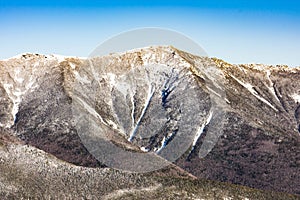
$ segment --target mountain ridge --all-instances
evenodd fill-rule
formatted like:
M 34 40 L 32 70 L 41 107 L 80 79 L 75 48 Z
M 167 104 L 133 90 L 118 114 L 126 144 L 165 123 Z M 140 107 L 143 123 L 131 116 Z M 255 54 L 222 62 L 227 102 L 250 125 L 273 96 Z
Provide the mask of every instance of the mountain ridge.
M 98 162 L 82 143 L 72 119 L 72 105 L 75 101 L 74 88 L 86 82 L 97 78 L 89 72 L 91 65 L 101 75 L 102 87 L 107 92 L 100 96 L 79 96 L 86 104 L 93 105 L 90 99 L 97 99 L 95 110 L 102 119 L 96 123 L 102 127 L 113 132 L 111 140 L 127 147 L 126 142 L 122 142 L 121 137 L 128 137 L 119 133 L 131 131 L 133 127 L 125 125 L 134 123 L 139 129 L 147 127 L 138 125 L 137 115 L 146 120 L 147 116 L 157 118 L 157 123 L 162 123 L 163 119 L 151 112 L 151 106 L 144 116 L 137 105 L 133 120 L 122 116 L 116 109 L 124 109 L 124 112 L 133 113 L 130 102 L 119 108 L 117 102 L 123 102 L 121 94 L 123 89 L 118 86 L 125 83 L 134 88 L 144 84 L 146 88 L 135 91 L 148 91 L 148 84 L 152 81 L 156 81 L 157 75 L 138 83 L 131 80 L 127 82 L 116 77 L 126 74 L 135 78 L 144 77 L 148 69 L 151 74 L 155 69 L 147 66 L 162 64 L 163 73 L 166 69 L 172 78 L 172 68 L 183 72 L 184 81 L 190 80 L 186 83 L 200 89 L 180 93 L 181 90 L 175 91 L 177 95 L 187 99 L 187 94 L 196 94 L 187 107 L 199 104 L 199 110 L 203 109 L 199 115 L 201 124 L 190 124 L 191 127 L 199 128 L 200 132 L 191 151 L 182 155 L 174 164 L 185 170 L 194 176 L 202 178 L 239 184 L 266 190 L 272 190 L 299 194 L 300 190 L 298 183 L 300 179 L 297 173 L 299 166 L 300 102 L 298 100 L 300 92 L 299 84 L 300 76 L 300 68 L 289 68 L 285 66 L 268 66 L 255 64 L 241 65 L 232 65 L 216 58 L 199 57 L 179 50 L 173 47 L 149 47 L 128 52 L 87 59 L 81 58 L 31 54 L 22 55 L 18 58 L 12 58 L 5 61 L 0 61 L 0 100 L 1 104 L 0 127 L 5 134 L 0 139 L 6 145 L 14 142 L 17 135 L 19 143 L 36 147 L 54 155 L 60 159 L 81 166 L 106 168 L 105 163 Z M 141 140 L 137 138 L 133 140 L 134 146 L 156 151 L 164 145 L 163 139 L 170 139 L 165 131 L 150 140 Z M 175 116 L 166 128 L 170 130 L 175 130 L 180 119 Z M 143 93 L 128 93 L 128 95 L 137 94 L 135 98 L 142 107 L 145 99 Z M 154 95 L 154 100 L 165 100 L 160 95 L 157 91 Z M 207 120 L 211 110 L 214 115 L 211 120 Z M 216 109 L 211 109 L 206 105 L 215 105 Z M 214 142 L 216 146 L 206 146 L 210 142 Z M 119 97 L 111 102 L 110 97 Z M 200 96 L 203 101 L 195 100 Z M 199 151 L 204 158 L 199 158 Z M 109 90 L 116 93 L 109 94 Z M 116 127 L 110 130 L 109 126 Z M 283 167 L 287 172 L 281 171 Z M 88 111 L 83 107 L 83 112 Z M 151 126 L 154 131 L 156 126 Z M 187 114 L 181 116 L 188 116 L 189 108 Z

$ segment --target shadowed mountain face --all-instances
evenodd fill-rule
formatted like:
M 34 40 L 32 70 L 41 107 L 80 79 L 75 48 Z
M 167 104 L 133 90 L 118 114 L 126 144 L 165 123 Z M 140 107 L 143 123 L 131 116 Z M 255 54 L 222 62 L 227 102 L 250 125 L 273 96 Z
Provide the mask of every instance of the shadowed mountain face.
M 29 180 L 28 174 L 36 169 L 43 173 L 49 169 L 49 180 L 54 179 L 60 173 L 78 186 L 91 176 L 96 179 L 90 184 L 99 189 L 101 194 L 109 199 L 128 198 L 132 195 L 141 198 L 140 193 L 149 192 L 149 198 L 164 198 L 152 195 L 161 191 L 163 187 L 156 178 L 166 181 L 167 188 L 173 185 L 167 181 L 178 180 L 183 181 L 183 187 L 178 198 L 187 198 L 193 194 L 193 198 L 212 198 L 216 196 L 201 196 L 202 192 L 207 192 L 200 183 L 195 183 L 201 192 L 192 193 L 196 188 L 190 188 L 189 184 L 205 179 L 232 183 L 264 190 L 300 194 L 300 144 L 300 69 L 282 66 L 246 65 L 231 65 L 221 60 L 195 56 L 171 47 L 152 47 L 123 53 L 88 59 L 54 56 L 48 56 L 28 54 L 0 62 L 0 151 L 0 166 L 6 174 L 0 174 L 0 194 L 5 194 L 8 198 L 14 193 L 29 197 L 34 196 L 39 189 L 32 183 L 32 191 L 25 192 L 25 186 Z M 234 193 L 229 184 L 219 191 L 218 198 L 229 196 L 240 198 L 252 196 Z M 108 189 L 97 185 L 105 176 L 111 176 L 111 180 L 106 180 Z M 42 197 L 50 197 L 59 189 L 53 186 L 46 195 L 38 194 Z M 40 177 L 32 177 L 41 182 L 41 187 L 48 187 L 49 182 Z M 77 189 L 78 193 L 90 194 L 91 199 L 97 190 L 90 191 Z M 26 178 L 17 177 L 9 179 L 7 175 L 15 171 Z M 141 174 L 126 172 L 122 173 L 108 168 L 149 173 Z M 221 186 L 210 186 L 214 182 L 207 182 L 208 188 Z M 120 181 L 120 185 L 113 185 L 113 180 Z M 25 163 L 29 165 L 28 169 L 21 167 Z M 96 174 L 101 174 L 99 180 L 95 178 Z M 170 194 L 174 195 L 174 191 L 170 188 Z M 262 193 L 256 194 L 253 189 L 253 197 Z M 256 196 L 261 199 L 266 196 Z M 202 178 L 195 181 L 195 177 Z M 114 196 L 109 193 L 115 191 Z

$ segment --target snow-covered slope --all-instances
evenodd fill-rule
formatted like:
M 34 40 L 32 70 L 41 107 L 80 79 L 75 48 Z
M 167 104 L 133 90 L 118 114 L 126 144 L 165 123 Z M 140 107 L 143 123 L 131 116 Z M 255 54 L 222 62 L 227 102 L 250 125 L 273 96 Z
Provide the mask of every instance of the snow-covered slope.
M 300 91 L 300 69 L 283 66 L 247 65 L 232 65 L 218 59 L 197 56 L 169 47 L 151 47 L 129 51 L 125 53 L 92 58 L 81 58 L 52 55 L 25 54 L 6 60 L 0 61 L 0 129 L 11 136 L 18 137 L 21 141 L 52 154 L 60 159 L 77 165 L 89 167 L 103 167 L 107 166 L 124 170 L 151 171 L 168 165 L 172 162 L 194 175 L 211 179 L 230 182 L 263 189 L 299 193 L 299 173 Z M 107 149 L 103 152 L 97 146 L 102 145 Z M 89 142 L 96 138 L 98 143 Z M 119 163 L 126 159 L 127 163 Z M 138 168 L 142 162 L 144 167 Z

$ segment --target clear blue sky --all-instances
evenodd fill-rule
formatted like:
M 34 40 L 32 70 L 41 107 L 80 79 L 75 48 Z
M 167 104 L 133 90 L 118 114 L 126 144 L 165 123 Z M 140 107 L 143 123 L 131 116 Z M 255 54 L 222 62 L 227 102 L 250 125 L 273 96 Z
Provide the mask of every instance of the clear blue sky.
M 211 57 L 218 57 L 233 63 L 250 63 L 287 64 L 293 66 L 300 66 L 300 2 L 285 0 L 262 1 L 256 0 L 243 0 L 219 1 L 215 0 L 197 1 L 188 0 L 182 1 L 160 1 L 156 0 L 148 1 L 68 1 L 64 0 L 42 1 L 8 1 L 0 0 L 0 58 L 7 58 L 25 52 L 82 56 L 88 56 L 99 44 L 112 36 L 124 31 L 142 27 L 161 27 L 178 31 L 188 36 L 201 45 Z

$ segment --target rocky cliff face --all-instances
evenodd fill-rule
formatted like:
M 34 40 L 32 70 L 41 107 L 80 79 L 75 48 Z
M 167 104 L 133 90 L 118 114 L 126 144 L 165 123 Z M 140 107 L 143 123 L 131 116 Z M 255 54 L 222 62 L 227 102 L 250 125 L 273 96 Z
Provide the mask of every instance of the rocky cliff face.
M 67 180 L 75 187 L 80 187 L 88 179 L 93 190 L 78 188 L 74 194 L 78 197 L 86 195 L 111 198 L 130 198 L 131 194 L 137 196 L 146 191 L 152 199 L 155 193 L 163 195 L 162 188 L 172 188 L 174 180 L 180 180 L 185 187 L 176 186 L 168 192 L 176 198 L 176 189 L 180 194 L 177 198 L 216 197 L 208 191 L 213 188 L 217 188 L 219 197 L 261 197 L 278 195 L 251 190 L 241 189 L 241 193 L 236 193 L 235 186 L 215 186 L 213 182 L 206 182 L 208 189 L 204 189 L 199 182 L 202 178 L 243 185 L 259 189 L 300 194 L 300 157 L 300 69 L 283 66 L 243 65 L 231 65 L 221 60 L 195 56 L 171 47 L 151 47 L 123 53 L 87 59 L 80 58 L 26 54 L 0 62 L 0 157 L 0 165 L 4 172 L 0 176 L 0 192 L 8 198 L 12 195 L 49 197 L 59 190 L 59 183 L 55 182 L 49 191 L 39 194 L 40 189 L 48 187 L 54 179 Z M 149 173 L 143 174 L 123 172 L 109 168 L 122 170 Z M 26 191 L 28 182 L 32 183 L 32 191 Z M 194 186 L 190 189 L 190 184 L 194 184 L 199 188 L 196 193 Z M 100 182 L 104 180 L 104 175 L 107 184 L 100 186 Z M 65 182 L 66 188 L 72 190 L 72 186 Z M 118 182 L 122 185 L 113 185 L 113 180 Z M 64 193 L 56 194 L 63 198 Z M 167 183 L 165 187 L 158 182 Z M 109 193 L 117 190 L 113 196 Z

